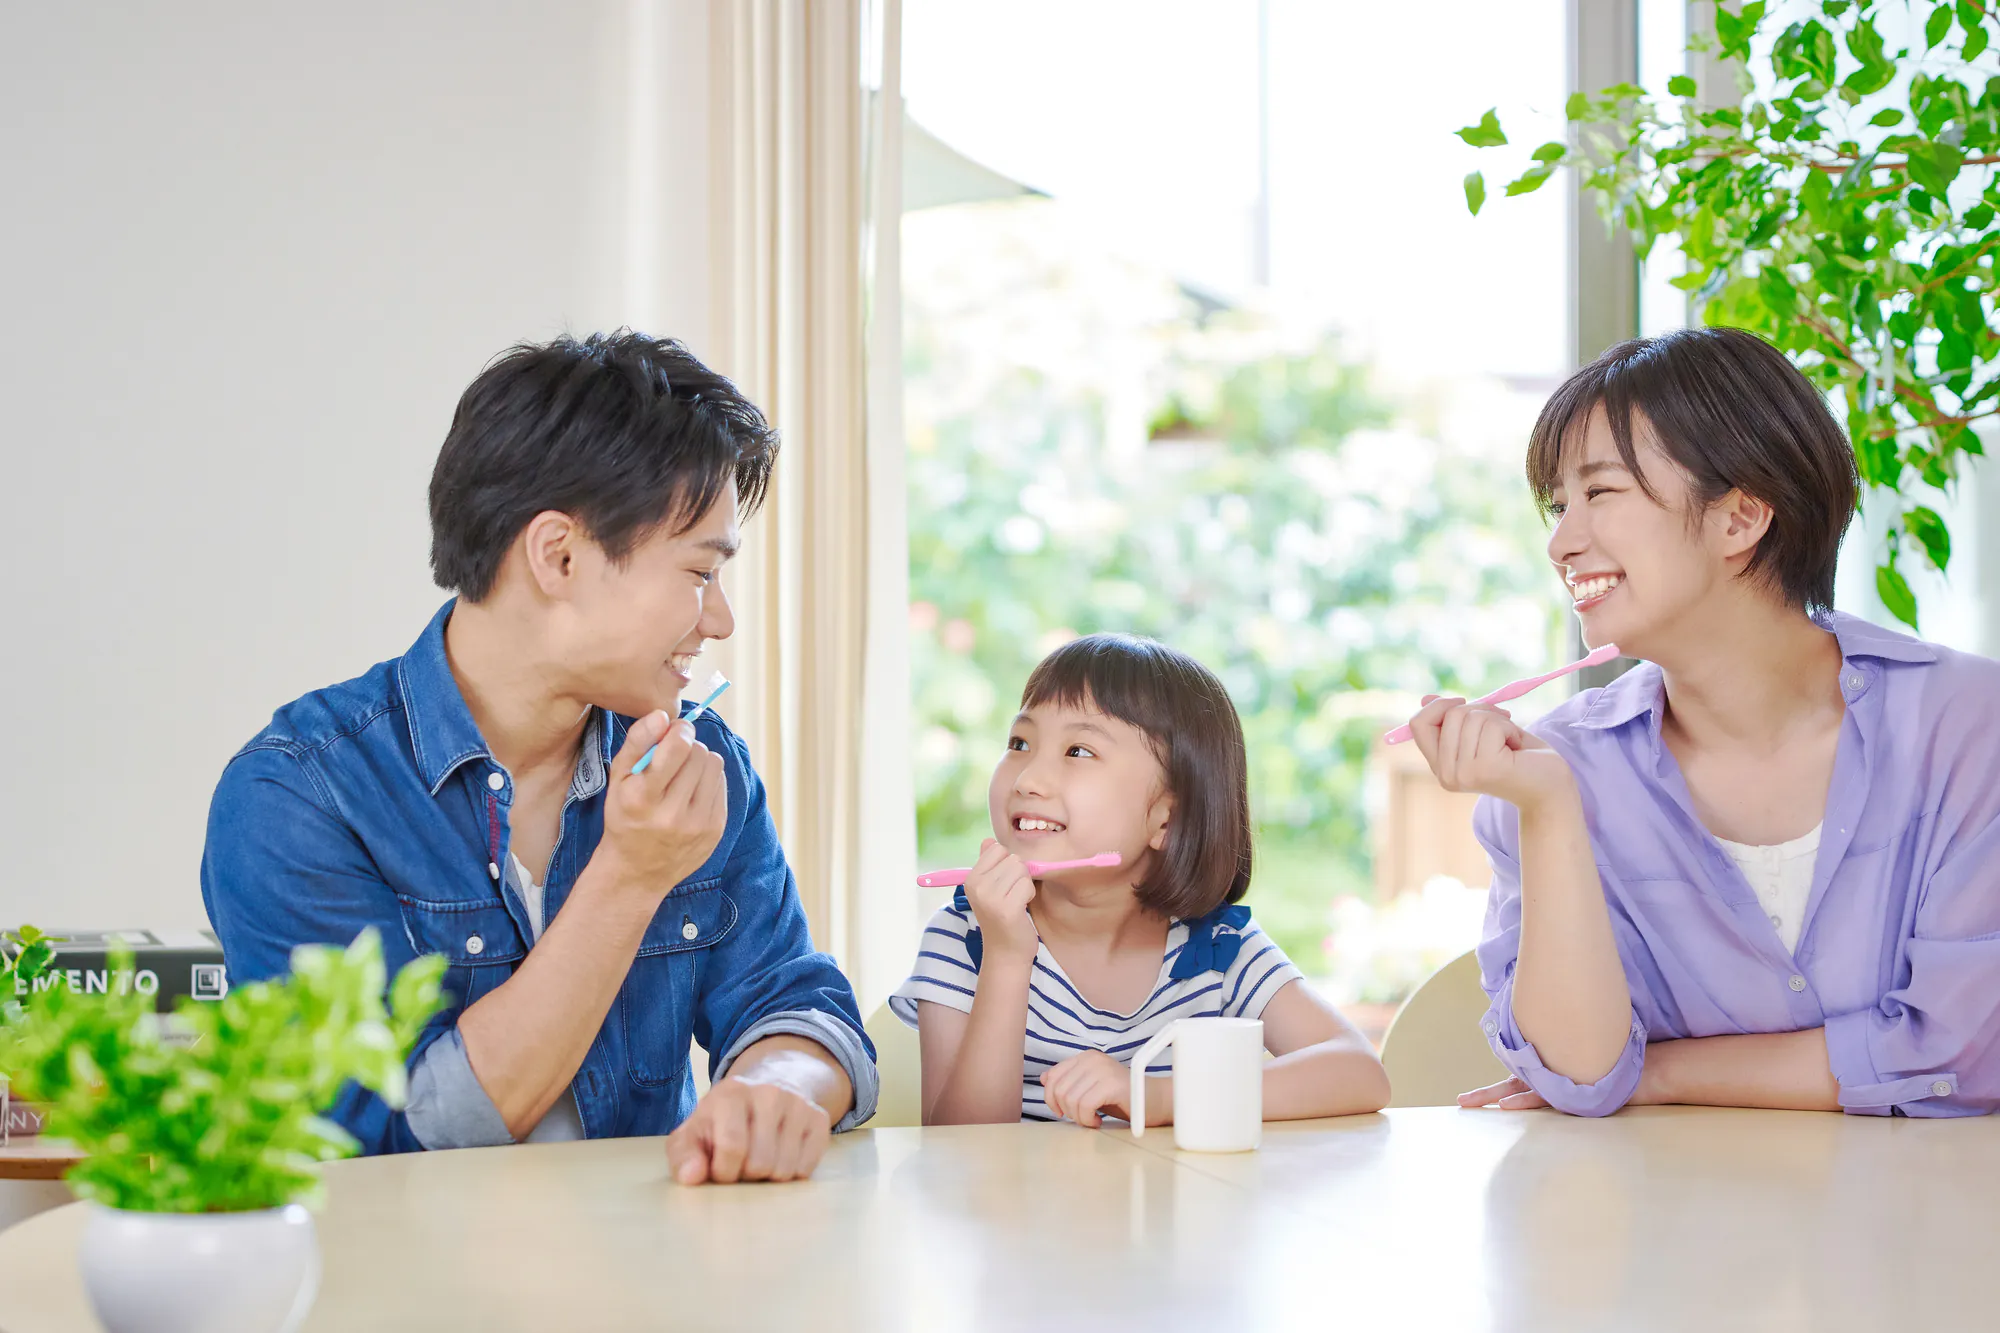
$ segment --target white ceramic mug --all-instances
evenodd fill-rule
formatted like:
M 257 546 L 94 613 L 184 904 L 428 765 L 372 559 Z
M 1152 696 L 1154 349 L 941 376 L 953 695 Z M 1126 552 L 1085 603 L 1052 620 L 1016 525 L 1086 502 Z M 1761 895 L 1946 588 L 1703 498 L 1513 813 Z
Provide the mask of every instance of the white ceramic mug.
M 1174 1137 L 1176 1146 L 1183 1151 L 1234 1152 L 1255 1150 L 1261 1144 L 1262 1116 L 1263 1035 L 1261 1019 L 1208 1017 L 1177 1020 L 1160 1031 L 1131 1062 L 1131 1129 L 1136 1138 L 1145 1131 L 1144 1087 L 1147 1069 L 1156 1055 L 1168 1046 L 1173 1046 Z

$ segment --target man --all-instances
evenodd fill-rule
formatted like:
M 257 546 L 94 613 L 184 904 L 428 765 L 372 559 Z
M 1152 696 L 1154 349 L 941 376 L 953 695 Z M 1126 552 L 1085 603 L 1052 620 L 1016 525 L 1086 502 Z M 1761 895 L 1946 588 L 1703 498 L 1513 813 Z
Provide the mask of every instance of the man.
M 738 517 L 761 504 L 778 442 L 759 411 L 676 342 L 623 333 L 516 347 L 485 370 L 463 394 L 431 479 L 432 572 L 456 592 L 405 656 L 289 704 L 228 764 L 212 802 L 202 873 L 204 900 L 237 983 L 282 973 L 298 943 L 345 943 L 366 926 L 378 927 L 392 969 L 420 954 L 444 953 L 452 1004 L 416 1042 L 405 1111 L 351 1087 L 333 1112 L 370 1153 L 666 1132 L 671 1173 L 683 1183 L 805 1177 L 833 1132 L 872 1115 L 878 1079 L 850 986 L 828 957 L 813 951 L 793 879 L 744 744 L 713 714 L 677 721 L 702 645 L 734 630 L 720 571 L 738 546 Z M 689 1061 L 691 1039 L 710 1052 L 713 1087 L 697 1106 Z

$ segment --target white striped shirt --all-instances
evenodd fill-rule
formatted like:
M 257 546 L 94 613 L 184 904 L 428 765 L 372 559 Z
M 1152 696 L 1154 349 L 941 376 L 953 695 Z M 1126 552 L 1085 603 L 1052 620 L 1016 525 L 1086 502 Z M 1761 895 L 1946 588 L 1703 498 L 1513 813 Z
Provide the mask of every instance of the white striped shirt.
M 1044 1121 L 1057 1119 L 1046 1107 L 1039 1076 L 1048 1069 L 1083 1050 L 1100 1050 L 1127 1065 L 1140 1048 L 1170 1022 L 1186 1017 L 1259 1017 L 1273 995 L 1302 974 L 1241 908 L 1171 925 L 1155 986 L 1148 999 L 1128 1015 L 1090 1005 L 1044 945 L 1039 946 L 1031 974 L 1023 1052 L 1022 1119 Z M 949 903 L 933 916 L 923 935 L 913 972 L 888 1001 L 893 1012 L 912 1028 L 917 1025 L 917 1001 L 927 1000 L 970 1012 L 978 969 L 965 938 L 977 925 L 968 908 Z M 1235 950 L 1227 965 L 1177 978 L 1172 974 L 1194 928 L 1210 932 L 1215 963 Z M 1154 1076 L 1171 1072 L 1170 1056 L 1146 1071 Z

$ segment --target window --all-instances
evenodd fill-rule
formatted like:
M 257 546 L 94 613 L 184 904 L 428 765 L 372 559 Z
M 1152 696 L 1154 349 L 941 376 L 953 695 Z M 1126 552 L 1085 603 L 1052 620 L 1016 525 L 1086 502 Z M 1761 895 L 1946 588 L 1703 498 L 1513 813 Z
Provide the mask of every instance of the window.
M 1486 163 L 1451 134 L 1497 103 L 1507 122 L 1563 134 L 1563 0 L 1439 0 L 1415 31 L 1407 8 L 1300 0 L 1247 4 L 1022 0 L 997 23 L 990 12 L 937 0 L 906 0 L 903 75 L 909 117 L 935 147 L 934 190 L 912 181 L 902 237 L 919 843 L 925 865 L 962 864 L 988 830 L 985 789 L 1023 680 L 1040 656 L 1071 635 L 1112 628 L 1153 635 L 1197 656 L 1226 680 L 1245 720 L 1260 843 L 1250 906 L 1303 969 L 1377 1030 L 1414 982 L 1477 940 L 1486 874 L 1464 799 L 1444 794 L 1377 738 L 1437 683 L 1467 691 L 1542 669 L 1565 651 L 1563 604 L 1521 476 L 1521 452 L 1536 410 L 1568 367 L 1564 183 L 1470 217 L 1460 179 Z

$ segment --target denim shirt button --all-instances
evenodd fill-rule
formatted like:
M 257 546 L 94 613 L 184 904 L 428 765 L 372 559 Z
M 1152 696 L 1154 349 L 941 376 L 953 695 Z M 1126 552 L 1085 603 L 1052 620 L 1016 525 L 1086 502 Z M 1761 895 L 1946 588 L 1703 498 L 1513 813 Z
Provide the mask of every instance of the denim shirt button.
M 495 881 L 499 879 L 500 872 L 496 862 L 489 862 L 488 868 L 489 878 Z
M 481 936 L 474 934 L 467 939 L 465 946 L 467 953 L 476 956 L 482 953 L 484 948 L 484 942 Z
M 487 782 L 490 789 L 497 792 L 505 786 L 505 777 L 500 772 L 494 772 L 489 775 Z
M 692 941 L 698 938 L 699 928 L 691 919 L 684 923 L 681 933 L 684 940 Z

